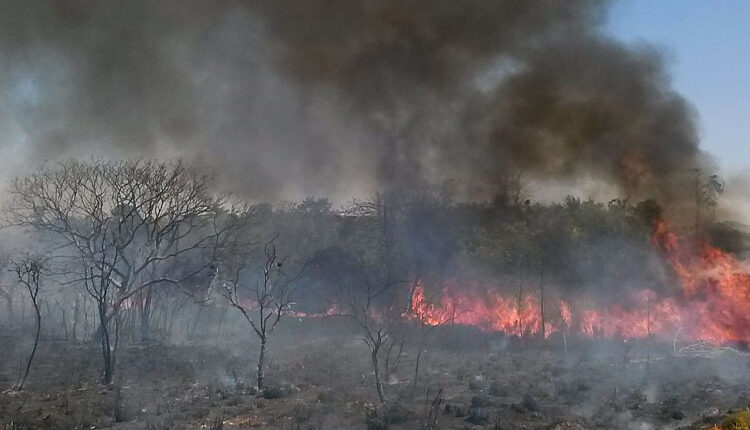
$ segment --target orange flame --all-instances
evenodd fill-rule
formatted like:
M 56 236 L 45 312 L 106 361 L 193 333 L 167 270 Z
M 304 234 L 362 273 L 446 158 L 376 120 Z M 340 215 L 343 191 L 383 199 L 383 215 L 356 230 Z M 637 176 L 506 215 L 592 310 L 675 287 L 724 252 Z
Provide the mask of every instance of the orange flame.
M 746 266 L 731 255 L 706 243 L 693 246 L 670 231 L 665 223 L 661 221 L 655 225 L 652 244 L 672 268 L 681 287 L 680 292 L 673 297 L 660 297 L 654 290 L 644 289 L 634 291 L 623 304 L 602 309 L 585 309 L 575 315 L 566 301 L 558 303 L 559 317 L 545 321 L 545 336 L 557 331 L 575 332 L 591 337 L 611 337 L 638 338 L 650 336 L 672 337 L 679 329 L 687 338 L 707 340 L 715 343 L 738 342 L 750 343 L 750 272 Z M 519 336 L 535 335 L 541 332 L 542 321 L 538 299 L 532 295 L 509 299 L 501 296 L 496 288 L 473 289 L 444 287 L 436 300 L 428 300 L 423 285 L 416 285 L 411 298 L 410 317 L 427 325 L 454 324 L 476 326 L 483 330 L 496 331 Z

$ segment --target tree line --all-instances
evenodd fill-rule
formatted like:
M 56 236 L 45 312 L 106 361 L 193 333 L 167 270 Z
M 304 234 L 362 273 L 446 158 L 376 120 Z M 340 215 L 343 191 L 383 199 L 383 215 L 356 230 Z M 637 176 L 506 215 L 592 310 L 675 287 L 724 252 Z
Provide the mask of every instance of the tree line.
M 653 223 L 661 217 L 661 207 L 651 199 L 635 203 L 617 199 L 606 203 L 569 197 L 558 203 L 542 204 L 523 198 L 515 180 L 491 202 L 458 202 L 444 189 L 426 188 L 391 190 L 336 207 L 324 197 L 275 205 L 244 202 L 217 188 L 212 176 L 179 161 L 137 160 L 115 161 L 69 161 L 51 164 L 11 182 L 3 214 L 6 233 L 3 237 L 5 270 L 0 295 L 6 306 L 6 327 L 14 322 L 14 301 L 30 302 L 34 311 L 35 341 L 17 388 L 22 389 L 31 368 L 44 320 L 54 320 L 73 341 L 95 341 L 101 357 L 103 384 L 116 381 L 117 346 L 122 342 L 169 342 L 175 316 L 190 306 L 216 306 L 239 313 L 259 342 L 256 386 L 263 389 L 266 346 L 281 319 L 296 312 L 320 312 L 335 305 L 336 312 L 355 320 L 369 351 L 378 397 L 385 401 L 383 379 L 397 365 L 405 341 L 398 327 L 415 323 L 404 316 L 416 285 L 423 284 L 437 294 L 443 280 L 486 282 L 522 297 L 522 288 L 533 285 L 541 307 L 542 320 L 557 311 L 544 308 L 550 297 L 575 297 L 591 293 L 605 300 L 618 300 L 630 286 L 647 286 L 658 291 L 671 288 L 649 240 Z M 711 237 L 741 251 L 731 226 L 714 223 L 711 216 L 721 185 L 713 175 L 696 188 L 696 220 Z M 430 327 L 419 320 L 422 337 Z M 414 378 L 415 389 L 419 370 L 418 360 Z M 84 318 L 89 330 L 80 328 Z

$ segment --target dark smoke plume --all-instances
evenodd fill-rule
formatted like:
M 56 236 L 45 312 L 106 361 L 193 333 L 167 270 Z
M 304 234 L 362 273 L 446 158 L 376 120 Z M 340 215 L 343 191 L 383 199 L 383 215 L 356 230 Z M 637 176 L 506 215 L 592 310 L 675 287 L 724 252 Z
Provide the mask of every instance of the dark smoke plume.
M 691 107 L 671 89 L 658 53 L 648 48 L 633 49 L 605 37 L 600 27 L 607 14 L 607 2 L 595 0 L 549 1 L 351 0 L 170 1 L 32 1 L 10 0 L 0 3 L 0 126 L 5 130 L 0 144 L 9 161 L 3 167 L 68 156 L 178 156 L 218 171 L 223 182 L 237 192 L 251 198 L 295 198 L 305 194 L 349 195 L 392 186 L 455 183 L 466 196 L 488 197 L 510 172 L 522 172 L 529 177 L 554 180 L 589 175 L 619 187 L 627 196 L 675 199 L 675 182 L 683 180 L 689 170 L 705 163 L 699 150 Z

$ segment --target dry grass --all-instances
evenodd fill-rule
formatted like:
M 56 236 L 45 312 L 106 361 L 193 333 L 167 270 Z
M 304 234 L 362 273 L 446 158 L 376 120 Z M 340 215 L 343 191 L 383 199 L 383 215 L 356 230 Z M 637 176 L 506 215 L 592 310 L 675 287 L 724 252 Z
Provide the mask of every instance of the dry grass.
M 720 425 L 715 425 L 709 430 L 750 430 L 750 408 L 736 413 L 731 415 Z

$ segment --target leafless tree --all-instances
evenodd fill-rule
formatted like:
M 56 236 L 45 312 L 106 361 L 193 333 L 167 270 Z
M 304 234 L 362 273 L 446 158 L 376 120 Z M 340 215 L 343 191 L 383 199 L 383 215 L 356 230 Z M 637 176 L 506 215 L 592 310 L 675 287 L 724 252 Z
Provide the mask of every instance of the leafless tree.
M 436 396 L 431 398 L 429 388 L 428 388 L 425 395 L 423 413 L 420 419 L 420 430 L 437 430 L 440 428 L 438 424 L 438 419 L 440 415 L 441 408 L 445 402 L 442 389 L 441 387 L 435 395 Z
M 95 264 L 91 264 L 82 258 L 81 267 L 83 274 L 82 278 L 86 291 L 95 301 L 99 325 L 98 329 L 104 368 L 102 380 L 106 384 L 112 383 L 115 365 L 115 356 L 113 351 L 108 312 L 111 300 L 110 294 L 113 286 L 112 273 L 119 259 L 117 248 L 108 246 L 106 231 L 100 240 L 92 241 L 92 245 L 98 248 L 96 255 L 101 260 Z
M 405 324 L 394 324 L 391 330 L 391 335 L 386 343 L 384 366 L 384 372 L 385 380 L 388 381 L 397 372 L 400 365 L 407 339 L 405 327 Z M 399 316 L 397 322 L 401 320 L 401 316 Z
M 392 336 L 392 332 L 400 317 L 397 313 L 390 290 L 396 284 L 386 285 L 377 285 L 366 279 L 357 280 L 351 278 L 342 281 L 341 287 L 340 300 L 344 308 L 344 315 L 354 319 L 362 330 L 362 341 L 369 347 L 371 364 L 374 372 L 374 380 L 378 399 L 382 402 L 387 401 L 383 386 L 383 373 L 381 358 L 384 347 Z
M 20 377 L 16 387 L 19 392 L 23 389 L 29 375 L 33 360 L 37 350 L 39 342 L 41 327 L 41 305 L 39 296 L 41 284 L 41 280 L 45 262 L 42 258 L 36 256 L 28 255 L 17 261 L 11 261 L 11 269 L 14 273 L 19 283 L 23 285 L 31 301 L 35 314 L 35 334 L 33 346 L 27 361 L 24 372 Z
M 399 250 L 395 239 L 398 228 L 399 205 L 393 195 L 385 196 L 379 194 L 367 201 L 355 201 L 346 213 L 355 217 L 365 223 L 362 228 L 363 236 L 356 239 L 353 255 L 348 264 L 332 268 L 338 272 L 336 276 L 339 287 L 338 300 L 345 310 L 345 314 L 355 320 L 362 330 L 362 339 L 369 349 L 378 399 L 382 402 L 386 401 L 383 385 L 383 373 L 381 354 L 393 350 L 385 345 L 399 343 L 399 349 L 403 348 L 401 341 L 394 342 L 394 334 L 402 319 L 405 307 L 399 304 L 400 296 L 394 287 L 401 285 L 405 285 L 408 277 L 409 265 Z
M 107 364 L 106 327 L 125 303 L 134 301 L 136 295 L 158 285 L 183 286 L 213 265 L 225 242 L 232 227 L 233 213 L 224 209 L 226 196 L 213 194 L 210 178 L 200 174 L 182 163 L 137 160 L 116 162 L 104 161 L 81 162 L 71 160 L 48 167 L 28 176 L 14 179 L 9 190 L 12 198 L 9 210 L 12 223 L 51 233 L 59 243 L 54 253 L 56 258 L 70 267 L 71 283 L 82 283 L 98 304 L 104 356 Z M 111 382 L 111 370 L 105 363 L 105 382 Z
M 264 389 L 264 375 L 266 351 L 269 336 L 286 313 L 290 312 L 296 289 L 297 281 L 303 274 L 307 264 L 303 264 L 295 270 L 295 274 L 288 274 L 286 270 L 287 258 L 279 256 L 275 242 L 278 236 L 277 234 L 263 246 L 262 264 L 260 268 L 260 275 L 253 280 L 252 270 L 254 266 L 252 252 L 246 252 L 239 255 L 227 270 L 227 274 L 218 278 L 223 287 L 223 294 L 230 304 L 242 314 L 260 341 L 260 348 L 257 365 L 257 389 Z

